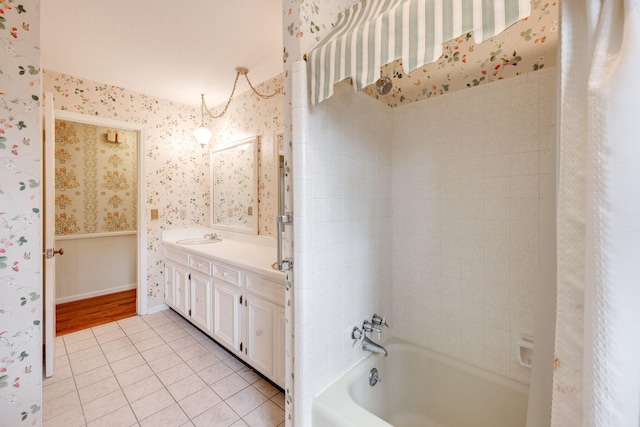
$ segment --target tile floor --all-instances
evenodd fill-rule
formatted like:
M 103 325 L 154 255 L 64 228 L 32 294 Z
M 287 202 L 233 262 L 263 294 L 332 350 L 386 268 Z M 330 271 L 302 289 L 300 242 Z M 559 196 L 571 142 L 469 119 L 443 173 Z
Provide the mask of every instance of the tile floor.
M 145 316 L 137 316 L 56 338 L 55 376 L 43 380 L 43 414 L 45 427 L 142 426 L 208 426 L 284 426 L 284 397 L 282 393 L 173 311 L 167 310 Z

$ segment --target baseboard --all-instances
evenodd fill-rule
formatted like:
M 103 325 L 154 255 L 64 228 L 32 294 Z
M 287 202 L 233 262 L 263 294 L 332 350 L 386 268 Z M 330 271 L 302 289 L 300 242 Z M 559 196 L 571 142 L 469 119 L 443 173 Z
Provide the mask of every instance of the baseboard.
M 92 292 L 60 298 L 56 298 L 56 304 L 60 304 L 94 297 L 120 292 L 137 288 L 137 284 L 129 284 L 131 285 L 126 285 Z
M 169 309 L 169 306 L 163 303 L 152 307 L 148 308 L 147 314 L 151 314 Z

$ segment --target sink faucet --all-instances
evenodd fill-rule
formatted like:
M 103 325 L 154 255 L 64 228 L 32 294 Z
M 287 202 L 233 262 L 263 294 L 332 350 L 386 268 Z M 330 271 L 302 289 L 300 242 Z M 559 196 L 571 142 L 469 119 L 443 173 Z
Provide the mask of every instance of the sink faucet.
M 362 346 L 363 351 L 369 351 L 375 353 L 381 354 L 386 358 L 388 354 L 386 349 L 381 345 L 374 342 L 368 337 L 365 335 L 363 339 Z
M 212 240 L 214 240 L 220 238 L 216 233 L 215 233 L 204 234 L 204 238 L 208 238 Z

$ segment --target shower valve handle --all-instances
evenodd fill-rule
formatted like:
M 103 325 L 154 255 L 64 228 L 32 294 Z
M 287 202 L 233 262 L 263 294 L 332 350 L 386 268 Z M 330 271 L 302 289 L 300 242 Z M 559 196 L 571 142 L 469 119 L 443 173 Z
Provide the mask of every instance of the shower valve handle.
M 378 340 L 380 339 L 381 335 L 381 329 L 373 326 L 371 322 L 365 320 L 362 327 L 363 331 L 368 332 L 376 332 L 378 335 Z
M 372 323 L 373 323 L 377 325 L 389 327 L 389 326 L 386 321 L 386 319 L 387 318 L 383 317 L 378 316 L 380 315 L 374 314 L 372 318 Z

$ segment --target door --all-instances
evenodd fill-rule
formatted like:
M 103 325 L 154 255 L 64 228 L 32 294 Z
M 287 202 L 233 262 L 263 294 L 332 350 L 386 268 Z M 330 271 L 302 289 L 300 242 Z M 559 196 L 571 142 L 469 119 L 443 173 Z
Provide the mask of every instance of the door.
M 274 345 L 273 322 L 275 305 L 252 295 L 247 297 L 246 316 L 247 320 L 245 341 L 247 358 L 250 364 L 255 367 L 263 374 L 271 378 L 273 377 L 273 364 L 274 356 L 273 351 Z
M 62 254 L 62 249 L 56 251 L 54 247 L 55 241 L 55 212 L 54 208 L 55 186 L 55 137 L 53 96 L 51 92 L 45 93 L 44 136 L 43 172 L 44 178 L 44 219 L 43 223 L 44 245 L 44 297 L 45 361 L 45 377 L 51 377 L 54 373 L 55 335 L 56 330 L 55 295 L 55 261 L 54 257 L 56 253 Z
M 190 316 L 192 322 L 202 330 L 211 333 L 211 296 L 212 280 L 210 276 L 196 273 L 191 273 L 191 293 Z
M 174 278 L 174 297 L 175 309 L 185 317 L 189 317 L 189 304 L 190 276 L 188 267 L 184 266 L 180 264 L 176 264 L 175 266 L 173 278 Z
M 229 348 L 238 351 L 239 347 L 240 323 L 240 289 L 236 286 L 230 285 L 220 281 L 214 280 L 214 305 L 213 310 L 214 316 L 213 323 L 213 331 L 214 337 Z

